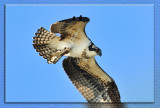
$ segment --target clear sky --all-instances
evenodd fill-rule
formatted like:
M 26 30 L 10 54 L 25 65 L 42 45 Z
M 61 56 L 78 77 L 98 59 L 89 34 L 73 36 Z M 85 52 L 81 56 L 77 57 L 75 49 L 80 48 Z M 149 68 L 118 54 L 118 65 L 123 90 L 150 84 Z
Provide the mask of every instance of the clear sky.
M 115 80 L 120 92 L 122 102 L 154 102 L 154 5 L 75 5 L 7 5 L 6 8 L 6 101 L 9 102 L 87 102 L 73 85 L 65 73 L 62 67 L 62 62 L 65 57 L 64 57 L 56 64 L 48 64 L 46 60 L 39 56 L 32 46 L 33 37 L 38 28 L 43 27 L 49 30 L 51 24 L 61 20 L 81 15 L 90 18 L 90 22 L 86 25 L 86 32 L 88 36 L 94 43 L 97 46 L 102 49 L 102 57 L 96 56 L 96 59 L 99 65 Z

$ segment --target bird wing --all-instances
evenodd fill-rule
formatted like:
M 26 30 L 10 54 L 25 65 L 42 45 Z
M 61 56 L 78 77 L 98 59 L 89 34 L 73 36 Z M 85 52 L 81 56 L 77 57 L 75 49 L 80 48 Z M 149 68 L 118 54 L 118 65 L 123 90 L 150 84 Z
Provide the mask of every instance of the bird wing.
M 52 33 L 60 33 L 61 35 L 61 39 L 67 38 L 67 37 L 71 38 L 70 37 L 76 38 L 78 39 L 83 38 L 85 37 L 86 39 L 85 28 L 86 24 L 89 22 L 89 18 L 80 16 L 81 17 L 74 17 L 72 18 L 59 21 L 51 25 L 50 30 Z
M 55 35 L 55 34 L 48 31 L 42 27 L 39 29 L 38 29 L 37 33 L 34 34 L 37 36 L 33 37 L 34 40 L 33 41 L 34 45 L 33 43 L 34 50 L 35 48 L 38 53 L 39 51 L 39 55 L 42 56 L 43 56 L 44 59 L 47 59 L 47 62 L 50 64 L 51 63 L 55 64 L 64 54 L 68 53 L 69 49 L 56 49 L 52 48 L 50 44 L 52 43 L 50 41 L 54 39 L 54 40 L 58 40 L 58 42 L 60 37 Z M 55 42 L 56 44 L 56 41 Z
M 63 66 L 66 73 L 72 82 L 75 86 L 88 102 L 103 102 L 116 103 L 120 103 L 120 95 L 117 87 L 113 79 L 101 69 L 95 60 L 95 58 L 90 59 L 72 58 L 70 57 L 63 60 Z

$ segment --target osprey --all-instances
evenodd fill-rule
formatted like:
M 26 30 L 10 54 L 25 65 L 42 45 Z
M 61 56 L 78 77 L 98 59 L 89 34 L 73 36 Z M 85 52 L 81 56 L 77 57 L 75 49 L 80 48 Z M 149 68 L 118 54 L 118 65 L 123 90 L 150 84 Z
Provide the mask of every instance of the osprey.
M 80 16 L 81 17 L 76 17 L 74 16 L 73 18 L 62 20 L 55 23 L 51 25 L 50 30 L 50 32 L 45 29 L 42 27 L 35 33 L 36 37 L 33 37 L 33 45 L 37 52 L 39 52 L 39 55 L 46 59 L 49 64 L 53 63 L 54 64 L 63 56 L 68 56 L 68 58 L 64 59 L 63 62 L 63 67 L 66 73 L 72 82 L 75 86 L 88 102 L 97 102 L 120 103 L 120 95 L 117 87 L 113 79 L 105 72 L 100 67 L 97 63 L 95 59 L 96 54 L 97 55 L 102 55 L 101 49 L 96 46 L 87 36 L 85 32 L 85 28 L 86 24 L 90 21 L 89 18 Z M 56 33 L 60 33 L 60 36 L 56 35 Z

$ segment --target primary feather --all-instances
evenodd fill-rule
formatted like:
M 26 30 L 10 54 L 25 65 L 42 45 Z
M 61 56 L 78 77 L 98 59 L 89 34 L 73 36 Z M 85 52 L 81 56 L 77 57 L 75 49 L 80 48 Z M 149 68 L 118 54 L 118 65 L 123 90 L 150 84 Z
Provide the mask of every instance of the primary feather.
M 101 102 L 116 103 L 120 103 L 120 95 L 117 87 L 113 79 L 107 74 L 102 70 L 96 62 L 94 58 L 90 59 L 71 58 L 66 58 L 68 59 L 63 60 L 63 66 L 65 71 L 72 82 L 81 93 L 88 102 Z

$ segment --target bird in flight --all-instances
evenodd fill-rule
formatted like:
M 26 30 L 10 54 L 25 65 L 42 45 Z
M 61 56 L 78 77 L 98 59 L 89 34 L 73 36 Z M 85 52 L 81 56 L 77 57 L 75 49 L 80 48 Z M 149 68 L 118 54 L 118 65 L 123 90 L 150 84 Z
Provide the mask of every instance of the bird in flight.
M 84 97 L 88 102 L 94 102 L 115 103 L 120 103 L 120 96 L 119 91 L 115 82 L 97 63 L 95 59 L 96 54 L 97 55 L 101 56 L 103 54 L 102 53 L 101 49 L 96 46 L 87 36 L 85 31 L 85 27 L 86 25 L 90 20 L 89 18 L 80 16 L 81 17 L 75 17 L 59 21 L 51 25 L 50 30 L 50 31 L 47 30 L 42 27 L 35 33 L 36 37 L 33 37 L 33 46 L 39 54 L 41 57 L 42 55 L 44 59 L 47 59 L 48 64 L 56 64 L 62 56 L 66 56 L 69 57 L 64 59 L 62 64 L 65 71 L 68 76 L 74 85 Z M 56 35 L 56 33 L 60 33 L 60 36 Z

